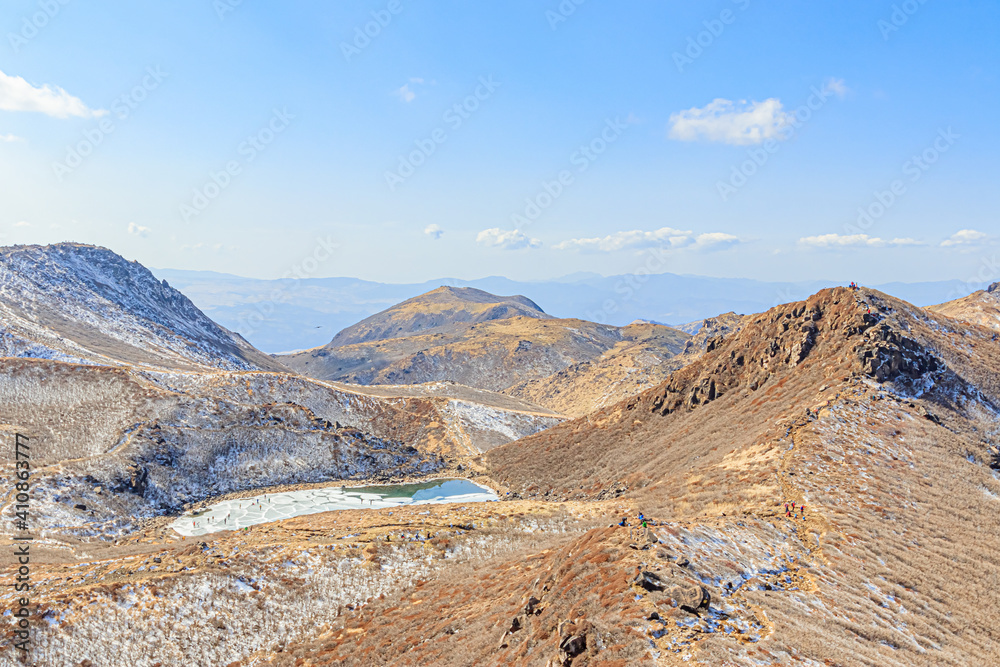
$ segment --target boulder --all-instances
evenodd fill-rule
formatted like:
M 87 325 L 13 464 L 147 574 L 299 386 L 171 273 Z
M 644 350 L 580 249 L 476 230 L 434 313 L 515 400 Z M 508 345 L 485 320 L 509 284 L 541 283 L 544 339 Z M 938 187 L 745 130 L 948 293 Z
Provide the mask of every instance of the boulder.
M 586 634 L 582 635 L 573 635 L 563 638 L 559 646 L 559 654 L 565 665 L 566 663 L 585 651 L 587 647 Z
M 669 595 L 677 601 L 679 607 L 686 612 L 697 614 L 700 610 L 709 608 L 711 600 L 710 594 L 702 585 L 680 585 L 672 587 L 668 590 Z

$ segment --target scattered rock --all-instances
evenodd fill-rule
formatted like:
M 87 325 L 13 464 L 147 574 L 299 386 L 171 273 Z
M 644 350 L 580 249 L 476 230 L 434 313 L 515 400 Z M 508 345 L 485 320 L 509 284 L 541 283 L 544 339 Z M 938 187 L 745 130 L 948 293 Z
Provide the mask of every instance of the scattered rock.
M 540 614 L 540 609 L 538 609 L 538 605 L 540 604 L 540 600 L 533 596 L 531 596 L 527 601 L 524 610 L 525 614 L 529 616 L 532 615 Z
M 633 581 L 644 589 L 650 592 L 661 591 L 664 589 L 664 585 L 658 575 L 648 571 L 641 571 Z
M 75 503 L 74 508 L 81 511 L 87 511 L 87 506 L 83 504 L 76 504 Z

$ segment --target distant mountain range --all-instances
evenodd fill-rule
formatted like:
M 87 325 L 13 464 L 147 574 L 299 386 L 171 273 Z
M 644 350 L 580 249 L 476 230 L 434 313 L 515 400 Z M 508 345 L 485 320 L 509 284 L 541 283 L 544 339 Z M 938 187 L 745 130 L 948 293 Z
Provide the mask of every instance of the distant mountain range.
M 779 304 L 800 300 L 837 283 L 833 281 L 774 282 L 669 274 L 603 277 L 596 274 L 576 274 L 552 281 L 524 282 L 498 277 L 468 280 L 446 278 L 413 284 L 388 284 L 349 278 L 324 278 L 297 280 L 260 280 L 213 272 L 153 269 L 153 273 L 188 296 L 209 317 L 253 343 L 259 349 L 272 354 L 312 348 L 328 344 L 338 332 L 396 304 L 443 286 L 471 287 L 498 295 L 525 295 L 553 317 L 568 319 L 575 318 L 622 327 L 638 319 L 677 326 L 731 311 L 742 314 L 761 312 Z M 962 297 L 973 291 L 957 280 L 936 282 L 883 284 L 876 288 L 921 307 Z

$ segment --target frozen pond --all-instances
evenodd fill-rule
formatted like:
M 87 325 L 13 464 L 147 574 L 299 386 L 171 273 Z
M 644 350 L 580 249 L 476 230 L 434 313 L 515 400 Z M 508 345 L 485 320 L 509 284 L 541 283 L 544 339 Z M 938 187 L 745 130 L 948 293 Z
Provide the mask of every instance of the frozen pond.
M 482 502 L 499 500 L 493 491 L 467 480 L 453 479 L 405 485 L 358 487 L 331 487 L 276 493 L 224 501 L 192 514 L 187 512 L 172 524 L 172 528 L 182 535 L 191 536 L 236 529 L 298 516 L 334 510 L 359 509 L 374 509 L 407 505 Z

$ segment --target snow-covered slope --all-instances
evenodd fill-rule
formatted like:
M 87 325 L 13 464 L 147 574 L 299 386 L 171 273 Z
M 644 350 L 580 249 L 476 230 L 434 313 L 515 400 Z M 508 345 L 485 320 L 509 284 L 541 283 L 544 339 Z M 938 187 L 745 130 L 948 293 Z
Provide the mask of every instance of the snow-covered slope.
M 143 265 L 126 260 L 106 248 L 70 243 L 45 246 L 17 246 L 0 248 L 0 356 L 50 359 L 102 365 L 129 364 L 169 368 L 209 368 L 231 370 L 276 369 L 280 366 L 253 348 L 248 342 L 210 320 L 184 295 L 154 277 Z

